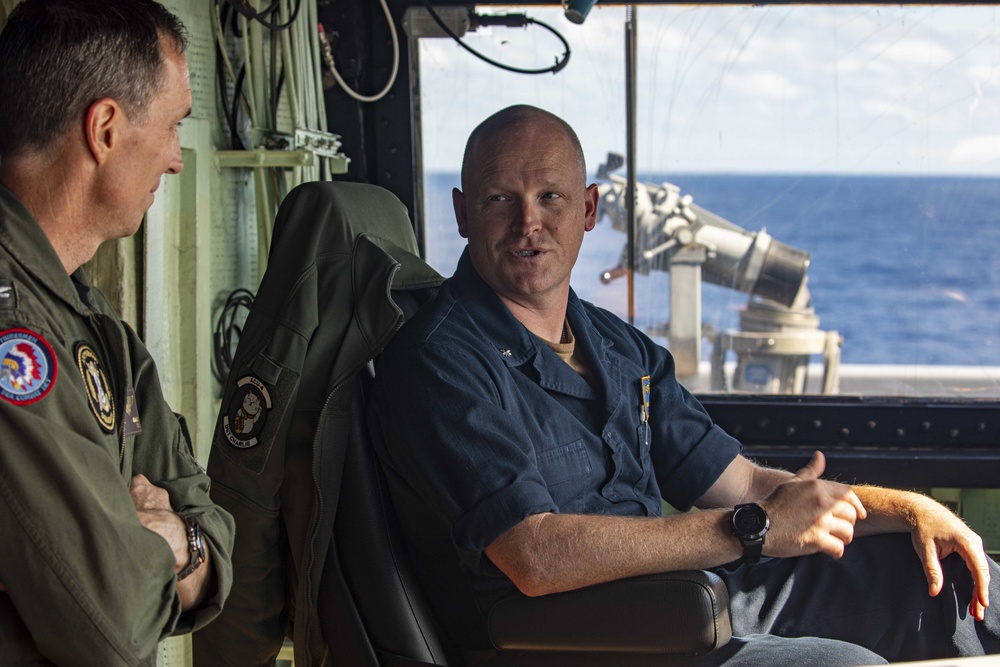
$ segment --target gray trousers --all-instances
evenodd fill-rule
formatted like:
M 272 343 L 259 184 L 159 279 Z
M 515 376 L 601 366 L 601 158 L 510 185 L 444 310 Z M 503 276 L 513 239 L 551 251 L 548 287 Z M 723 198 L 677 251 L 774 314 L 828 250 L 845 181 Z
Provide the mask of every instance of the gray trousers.
M 843 558 L 838 560 L 822 555 L 785 559 L 766 559 L 754 566 L 717 569 L 729 589 L 734 640 L 727 646 L 691 662 L 692 667 L 775 667 L 790 666 L 843 667 L 900 661 L 1000 653 L 1000 568 L 991 560 L 990 606 L 982 623 L 974 620 L 968 612 L 973 582 L 963 560 L 955 554 L 944 561 L 945 585 L 938 597 L 928 596 L 926 578 L 907 533 L 862 538 L 849 545 Z

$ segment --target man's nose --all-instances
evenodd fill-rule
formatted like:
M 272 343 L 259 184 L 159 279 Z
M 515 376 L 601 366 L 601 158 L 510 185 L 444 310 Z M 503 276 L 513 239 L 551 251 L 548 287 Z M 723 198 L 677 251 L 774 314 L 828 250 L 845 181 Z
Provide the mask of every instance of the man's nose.
M 524 201 L 518 208 L 517 214 L 511 225 L 512 231 L 517 234 L 526 236 L 539 230 L 541 226 L 541 218 L 539 209 L 535 203 L 530 201 Z
M 183 159 L 179 139 L 175 137 L 172 148 L 169 165 L 167 169 L 167 173 L 172 174 L 177 174 L 181 172 L 183 168 Z

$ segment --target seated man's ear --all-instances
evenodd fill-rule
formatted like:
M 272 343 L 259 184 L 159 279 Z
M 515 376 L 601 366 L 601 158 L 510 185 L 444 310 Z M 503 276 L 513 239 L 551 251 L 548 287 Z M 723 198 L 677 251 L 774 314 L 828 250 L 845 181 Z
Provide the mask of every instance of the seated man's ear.
M 597 211 L 600 194 L 597 184 L 591 183 L 585 191 L 585 231 L 591 231 L 595 228 L 597 221 Z
M 102 98 L 93 102 L 87 109 L 84 119 L 84 127 L 85 139 L 91 154 L 99 165 L 103 163 L 111 152 L 122 139 L 123 124 L 127 121 L 124 111 L 118 103 L 112 98 Z
M 457 188 L 453 188 L 452 193 L 453 206 L 459 231 L 461 237 L 468 238 L 467 221 L 467 214 L 465 198 L 463 192 Z

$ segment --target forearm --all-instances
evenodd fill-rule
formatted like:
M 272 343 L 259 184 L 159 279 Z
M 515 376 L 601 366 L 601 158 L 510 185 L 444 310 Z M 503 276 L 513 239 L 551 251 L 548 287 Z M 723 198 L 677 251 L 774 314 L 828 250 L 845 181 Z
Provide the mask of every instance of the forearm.
M 728 530 L 729 510 L 705 510 L 674 516 L 657 518 L 540 514 L 529 517 L 496 540 L 486 550 L 486 554 L 515 584 L 524 594 L 533 596 L 565 591 L 632 576 L 677 570 L 710 568 L 738 559 L 742 554 L 740 543 Z
M 184 579 L 177 582 L 177 591 L 181 601 L 182 610 L 186 612 L 198 608 L 214 588 L 215 583 L 214 570 L 211 553 L 211 549 L 206 543 L 205 550 L 205 560 L 194 572 Z
M 712 487 L 696 502 L 696 506 L 703 509 L 718 508 L 732 508 L 737 504 L 749 502 L 760 502 L 769 496 L 783 482 L 787 481 L 793 477 L 793 473 L 782 469 L 762 467 L 742 456 L 737 456 L 730 464 Z
M 857 536 L 862 536 L 896 532 L 912 532 L 916 524 L 917 516 L 928 511 L 950 511 L 938 502 L 919 493 L 872 486 L 859 485 L 852 488 L 863 504 L 868 512 L 868 517 L 856 524 L 855 531 Z
M 165 490 L 150 483 L 144 475 L 137 475 L 131 480 L 130 491 L 140 522 L 148 529 L 161 536 L 170 548 L 174 559 L 174 575 L 178 576 L 176 587 L 183 611 L 190 611 L 196 608 L 203 602 L 214 585 L 213 569 L 209 542 L 199 526 L 186 519 L 171 508 L 169 496 Z M 182 572 L 192 565 L 195 569 L 181 579 Z

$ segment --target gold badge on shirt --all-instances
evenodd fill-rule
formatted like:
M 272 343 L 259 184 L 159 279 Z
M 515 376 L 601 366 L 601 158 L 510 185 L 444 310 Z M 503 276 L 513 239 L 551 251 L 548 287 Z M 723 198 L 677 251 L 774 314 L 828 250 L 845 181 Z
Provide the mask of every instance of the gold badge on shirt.
M 102 365 L 94 350 L 86 342 L 78 342 L 75 348 L 75 355 L 78 368 L 84 381 L 91 410 L 103 430 L 109 433 L 114 432 L 116 421 L 116 414 L 114 400 L 108 380 Z
M 642 421 L 645 422 L 649 420 L 650 415 L 649 411 L 650 405 L 650 396 L 651 388 L 649 375 L 641 377 L 640 382 L 640 389 L 642 397 Z

